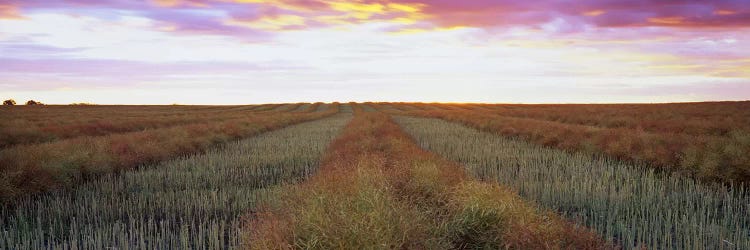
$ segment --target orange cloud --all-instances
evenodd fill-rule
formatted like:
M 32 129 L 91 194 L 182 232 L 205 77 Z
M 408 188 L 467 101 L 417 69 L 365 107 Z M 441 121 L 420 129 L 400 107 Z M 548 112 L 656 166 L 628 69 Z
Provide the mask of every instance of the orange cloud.
M 118 1 L 64 0 L 55 1 L 37 0 L 5 0 L 0 5 L 0 18 L 21 18 L 19 11 L 24 11 L 28 8 L 56 8 L 73 10 L 85 5 L 132 10 L 158 22 L 163 26 L 174 27 L 172 30 L 224 34 L 239 32 L 238 36 L 246 37 L 246 30 L 263 31 L 272 31 L 377 22 L 385 22 L 402 26 L 394 30 L 409 32 L 436 30 L 448 28 L 465 27 L 489 29 L 518 27 L 565 33 L 581 32 L 586 29 L 601 27 L 614 28 L 655 26 L 689 28 L 723 28 L 750 27 L 750 6 L 741 0 L 732 0 L 689 3 L 655 0 L 646 0 L 636 3 L 626 0 L 601 1 L 597 0 L 577 0 L 575 5 L 564 1 L 469 0 L 465 1 L 439 0 L 212 0 L 178 0 Z M 164 8 L 189 10 L 199 8 L 209 11 L 186 11 L 178 13 Z
M 647 19 L 649 23 L 663 25 L 679 25 L 684 23 L 685 19 L 684 17 L 674 16 L 672 17 L 661 17 L 649 18 Z
M 426 5 L 425 4 L 386 2 L 371 2 L 365 1 L 357 2 L 338 0 L 302 1 L 274 0 L 272 5 L 263 0 L 239 0 L 243 2 L 254 1 L 252 2 L 261 3 L 278 8 L 282 8 L 281 12 L 288 12 L 301 17 L 305 20 L 307 25 L 319 26 L 356 24 L 367 22 L 386 22 L 407 25 L 412 25 L 427 19 L 428 15 L 424 14 L 422 10 Z M 314 6 L 314 9 L 304 9 L 308 6 Z
M 23 16 L 20 15 L 20 12 L 17 6 L 12 5 L 8 4 L 0 4 L 0 19 L 23 19 Z
M 207 7 L 210 5 L 209 4 L 203 1 L 199 0 L 151 0 L 153 4 L 154 4 L 161 7 L 176 7 L 181 6 L 202 7 Z
M 737 12 L 736 11 L 726 10 L 717 10 L 713 12 L 716 15 L 730 15 L 737 14 Z
M 305 18 L 301 16 L 294 15 L 290 15 L 282 14 L 283 15 L 268 16 L 264 16 L 258 19 L 245 21 L 236 19 L 230 19 L 225 21 L 225 24 L 246 27 L 250 28 L 271 31 L 275 31 L 295 29 L 301 28 L 305 27 L 306 23 Z
M 173 7 L 178 5 L 182 2 L 179 0 L 152 0 L 153 3 L 159 6 L 166 7 Z
M 242 4 L 257 4 L 275 7 L 278 8 L 296 11 L 304 12 L 308 12 L 321 11 L 329 9 L 328 4 L 321 0 L 218 0 L 216 1 L 223 2 Z
M 591 11 L 587 11 L 582 14 L 585 16 L 598 16 L 603 14 L 607 12 L 603 10 L 593 10 Z

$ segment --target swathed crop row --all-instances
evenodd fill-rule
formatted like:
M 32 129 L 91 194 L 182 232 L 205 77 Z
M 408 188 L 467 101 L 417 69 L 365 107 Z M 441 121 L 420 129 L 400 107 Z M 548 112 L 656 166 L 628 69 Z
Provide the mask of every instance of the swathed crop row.
M 734 130 L 750 131 L 750 101 L 742 102 L 669 103 L 665 104 L 518 104 L 479 104 L 409 103 L 377 103 L 392 112 L 441 110 L 446 111 L 480 111 L 509 117 L 534 119 L 579 125 L 593 126 L 604 128 L 620 128 L 640 130 L 655 133 L 682 134 L 700 136 L 729 136 Z
M 200 113 L 192 113 L 177 115 L 144 116 L 128 117 L 121 117 L 116 113 L 111 112 L 101 115 L 97 118 L 82 119 L 71 114 L 67 116 L 39 121 L 19 119 L 11 120 L 4 120 L 0 126 L 0 148 L 21 144 L 48 142 L 57 140 L 82 136 L 98 136 L 116 133 L 120 133 L 168 127 L 172 126 L 204 122 L 216 122 L 247 117 L 254 114 L 246 110 L 228 109 L 224 112 Z
M 258 107 L 251 109 L 254 111 L 271 111 L 277 108 L 283 107 L 285 105 L 283 104 L 262 104 L 264 105 L 256 106 Z
M 268 111 L 283 112 L 289 112 L 294 110 L 303 105 L 302 103 L 296 103 L 292 104 L 282 104 L 273 109 L 272 109 Z
M 375 106 L 374 103 L 368 102 L 366 102 L 359 105 L 365 113 L 366 112 L 375 112 L 378 110 L 373 106 Z
M 632 165 L 606 157 L 597 157 L 584 153 L 571 153 L 469 128 L 458 124 L 435 119 L 401 117 L 396 120 L 425 148 L 463 164 L 473 176 L 489 181 L 494 181 L 513 188 L 522 196 L 561 213 L 597 231 L 606 237 L 618 241 L 624 248 L 673 249 L 750 249 L 750 193 L 742 186 L 729 187 L 716 184 L 702 184 L 690 178 L 667 173 L 658 173 L 646 167 Z
M 262 105 L 242 105 L 220 106 L 178 105 L 82 105 L 78 106 L 74 105 L 46 105 L 42 106 L 0 106 L 0 115 L 8 120 L 14 120 L 18 119 L 23 120 L 39 121 L 76 118 L 84 119 L 96 119 L 106 117 L 134 117 L 167 116 L 198 114 L 202 114 L 221 113 L 229 111 L 249 111 Z
M 304 112 L 311 109 L 309 108 L 314 104 L 308 103 L 300 103 L 299 105 L 295 107 L 296 108 L 290 111 L 295 112 Z
M 325 112 L 299 113 L 273 113 L 220 122 L 188 125 L 95 137 L 82 137 L 49 143 L 19 146 L 0 151 L 0 199 L 4 202 L 11 201 L 18 197 L 36 194 L 59 188 L 75 186 L 83 181 L 99 175 L 133 169 L 140 165 L 164 160 L 178 156 L 202 151 L 213 145 L 248 136 L 297 123 L 326 117 L 339 112 L 337 103 L 333 108 Z
M 301 112 L 313 112 L 317 111 L 319 107 L 323 105 L 325 103 L 320 102 L 317 102 L 310 105 L 305 109 Z
M 282 183 L 294 183 L 302 180 L 316 171 L 322 153 L 352 115 L 343 113 L 326 118 L 291 126 L 227 144 L 223 147 L 212 148 L 205 153 L 182 157 L 121 174 L 108 174 L 84 184 L 73 190 L 60 190 L 38 197 L 28 197 L 21 200 L 12 208 L 0 208 L 0 249 L 224 249 L 238 247 L 240 236 L 241 216 L 253 210 L 256 203 L 262 200 L 273 199 L 273 186 Z
M 317 249 L 488 249 L 508 248 L 529 249 L 558 249 L 562 248 L 593 249 L 609 247 L 606 243 L 588 230 L 574 225 L 521 199 L 511 190 L 496 184 L 471 180 L 461 166 L 444 160 L 420 149 L 389 117 L 381 113 L 365 112 L 362 108 L 355 108 L 358 114 L 328 149 L 318 173 L 303 183 L 282 189 L 277 199 L 265 201 L 258 211 L 250 215 L 246 230 L 245 246 L 254 249 L 284 249 L 288 248 Z
M 551 121 L 608 128 L 619 128 L 638 129 L 650 132 L 676 134 L 726 136 L 736 130 L 750 132 L 750 102 L 710 102 L 706 103 L 643 104 L 614 104 L 536 105 L 489 104 L 483 105 L 474 105 L 480 109 L 493 109 L 494 113 L 506 116 L 537 119 Z
M 316 111 L 323 111 L 329 109 L 331 104 L 323 103 L 319 105 L 318 104 Z
M 462 123 L 481 130 L 488 131 L 519 138 L 542 145 L 555 147 L 571 151 L 583 151 L 598 154 L 604 154 L 624 160 L 647 163 L 657 168 L 686 174 L 703 180 L 729 183 L 750 182 L 750 145 L 750 132 L 734 131 L 727 137 L 703 136 L 695 136 L 683 134 L 674 134 L 654 133 L 624 128 L 612 129 L 524 118 L 508 117 L 484 111 L 465 111 L 433 110 L 424 111 L 400 112 L 404 114 L 440 119 Z

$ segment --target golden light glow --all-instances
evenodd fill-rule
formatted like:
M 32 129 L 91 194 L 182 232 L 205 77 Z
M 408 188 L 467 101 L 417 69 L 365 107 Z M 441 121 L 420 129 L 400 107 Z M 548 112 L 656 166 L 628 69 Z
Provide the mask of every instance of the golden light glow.
M 413 13 L 421 11 L 421 8 L 425 5 L 421 4 L 410 5 L 394 3 L 390 3 L 386 6 L 390 9 L 391 9 L 403 12 Z
M 179 0 L 152 0 L 152 3 L 158 6 L 165 7 L 175 7 L 181 5 L 187 5 L 197 7 L 207 7 L 208 5 L 204 3 L 200 2 L 193 1 Z
M 322 23 L 332 25 L 340 25 L 349 24 L 350 22 L 347 17 L 339 15 L 321 15 L 323 16 L 318 16 L 313 18 L 314 20 L 319 22 Z
M 180 5 L 181 0 L 152 0 L 153 3 L 159 6 L 166 7 L 170 7 L 177 6 L 179 3 Z
M 598 16 L 603 14 L 607 12 L 603 10 L 591 10 L 593 11 L 589 11 L 582 13 L 586 16 Z
M 713 12 L 714 14 L 719 15 L 732 15 L 737 13 L 737 12 L 729 10 L 717 10 Z
M 389 33 L 398 35 L 415 34 L 429 32 L 451 31 L 456 30 L 467 28 L 466 26 L 452 26 L 450 27 L 446 27 L 424 28 L 406 28 L 391 32 Z
M 649 18 L 647 19 L 649 23 L 667 25 L 678 25 L 683 23 L 684 19 L 684 17 L 656 17 L 654 18 Z
M 305 20 L 303 17 L 295 15 L 279 15 L 275 16 L 265 16 L 258 20 L 250 21 L 235 20 L 235 19 L 226 20 L 224 23 L 228 25 L 239 26 L 258 29 L 267 30 L 283 30 L 287 29 L 291 27 L 297 27 L 305 25 Z
M 251 23 L 239 20 L 226 20 L 224 24 L 269 30 L 281 30 L 289 26 L 303 25 L 305 19 L 318 21 L 325 24 L 340 25 L 356 23 L 366 20 L 376 20 L 401 24 L 413 24 L 429 18 L 422 10 L 427 5 L 416 3 L 370 3 L 335 0 L 322 0 L 318 2 L 304 2 L 281 0 L 218 0 L 222 2 L 248 4 L 263 4 L 289 10 L 307 13 L 304 18 L 291 16 L 269 17 L 263 17 L 261 21 Z M 185 0 L 151 0 L 155 5 L 166 7 L 173 7 L 183 5 L 195 5 L 200 2 Z
M 0 4 L 0 19 L 23 19 L 18 10 L 15 6 L 11 5 L 8 5 Z
M 329 6 L 334 10 L 344 12 L 348 12 L 350 16 L 351 16 L 357 19 L 367 19 L 376 14 L 380 14 L 385 13 L 385 6 L 381 4 L 377 3 L 369 4 L 358 3 L 344 2 L 328 2 Z

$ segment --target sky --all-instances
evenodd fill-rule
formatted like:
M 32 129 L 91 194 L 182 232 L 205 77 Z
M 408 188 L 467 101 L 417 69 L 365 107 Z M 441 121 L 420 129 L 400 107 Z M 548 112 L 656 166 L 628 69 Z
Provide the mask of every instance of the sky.
M 520 103 L 598 103 L 750 100 L 750 0 L 526 0 L 366 0 L 352 1 L 330 0 L 0 0 L 0 99 L 12 98 L 21 103 L 29 99 L 58 104 L 83 102 L 106 104 L 244 104 L 260 103 L 378 101 Z

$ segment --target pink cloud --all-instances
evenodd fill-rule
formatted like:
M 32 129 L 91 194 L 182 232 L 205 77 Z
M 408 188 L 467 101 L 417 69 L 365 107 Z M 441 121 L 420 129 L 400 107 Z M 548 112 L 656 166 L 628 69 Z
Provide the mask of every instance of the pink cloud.
M 739 26 L 746 27 L 750 26 L 750 4 L 744 0 L 694 1 L 634 0 L 603 0 L 549 1 L 513 1 L 509 0 L 495 1 L 484 0 L 474 1 L 453 1 L 445 0 L 431 1 L 421 0 L 413 1 L 405 0 L 412 3 L 418 2 L 428 6 L 423 10 L 432 16 L 432 21 L 445 25 L 456 26 L 488 27 L 522 25 L 538 25 L 550 21 L 555 18 L 572 19 L 581 19 L 592 25 L 604 27 L 639 26 L 715 27 Z
M 126 86 L 138 84 L 144 82 L 159 82 L 174 76 L 209 75 L 228 75 L 251 72 L 297 71 L 309 69 L 287 62 L 248 63 L 232 62 L 184 62 L 162 63 L 150 63 L 134 61 L 94 59 L 32 59 L 0 58 L 0 77 L 3 81 L 0 86 L 9 91 L 35 89 L 41 90 L 57 88 L 61 85 L 78 88 L 109 86 Z
M 15 19 L 22 18 L 22 17 L 19 12 L 18 7 L 14 5 L 0 3 L 0 19 Z
M 481 28 L 488 33 L 501 33 L 519 27 L 542 33 L 536 38 L 526 34 L 518 40 L 537 40 L 589 48 L 626 50 L 651 54 L 667 54 L 685 58 L 683 66 L 691 66 L 690 70 L 699 69 L 714 75 L 727 76 L 747 76 L 742 68 L 747 65 L 746 61 L 736 61 L 748 57 L 747 36 L 732 38 L 731 34 L 737 30 L 750 31 L 750 5 L 744 0 L 691 1 L 683 0 L 551 0 L 537 1 L 493 0 L 456 1 L 452 0 L 367 0 L 357 1 L 329 0 L 270 0 L 259 3 L 248 3 L 231 0 L 158 0 L 140 1 L 118 0 L 0 0 L 0 13 L 12 12 L 19 16 L 36 11 L 49 11 L 83 15 L 95 13 L 111 19 L 123 13 L 145 17 L 153 21 L 153 29 L 177 34 L 230 36 L 245 41 L 271 41 L 277 31 L 308 29 L 343 24 L 353 24 L 373 22 L 393 22 L 381 30 L 389 32 L 407 29 L 428 30 L 460 26 Z M 697 37 L 702 37 L 720 44 L 712 44 L 708 41 L 691 41 Z M 719 42 L 728 38 L 738 40 L 733 44 Z
M 558 19 L 568 20 L 603 27 L 658 26 L 690 28 L 711 28 L 744 27 L 750 26 L 750 4 L 745 0 L 691 1 L 669 0 L 594 0 L 559 1 L 555 0 L 538 1 L 490 0 L 459 1 L 449 0 L 369 0 L 354 2 L 344 1 L 296 0 L 274 0 L 261 3 L 241 3 L 228 0 L 156 0 L 141 2 L 118 0 L 30 0 L 26 1 L 14 0 L 2 0 L 0 4 L 0 12 L 3 16 L 20 15 L 30 9 L 58 8 L 74 11 L 76 7 L 86 6 L 97 8 L 123 9 L 140 12 L 150 17 L 169 21 L 176 26 L 178 31 L 205 32 L 209 30 L 224 34 L 236 32 L 243 33 L 236 27 L 213 20 L 214 16 L 189 16 L 173 14 L 173 10 L 210 9 L 226 13 L 240 20 L 255 20 L 264 15 L 274 16 L 281 12 L 292 12 L 305 18 L 313 20 L 323 15 L 339 15 L 341 21 L 357 22 L 403 18 L 406 13 L 400 13 L 395 9 L 389 9 L 389 4 L 397 4 L 414 7 L 422 14 L 421 18 L 440 26 L 496 27 L 501 26 L 537 26 Z M 366 18 L 346 18 L 351 12 L 366 11 L 354 7 L 365 7 L 365 5 L 378 5 L 384 7 L 384 11 L 374 11 Z M 348 9 L 336 8 L 347 4 L 354 8 Z M 248 17 L 246 9 L 256 12 Z
M 274 70 L 305 69 L 302 67 L 276 62 L 266 64 L 223 62 L 185 62 L 163 63 L 152 63 L 132 61 L 118 60 L 80 59 L 32 59 L 0 58 L 0 73 L 41 74 L 45 74 L 92 75 L 98 74 L 116 76 L 120 76 L 132 74 L 149 75 L 156 75 L 190 73 L 198 74 L 209 73 L 219 74 L 224 73 L 230 73 L 240 71 L 265 71 Z

